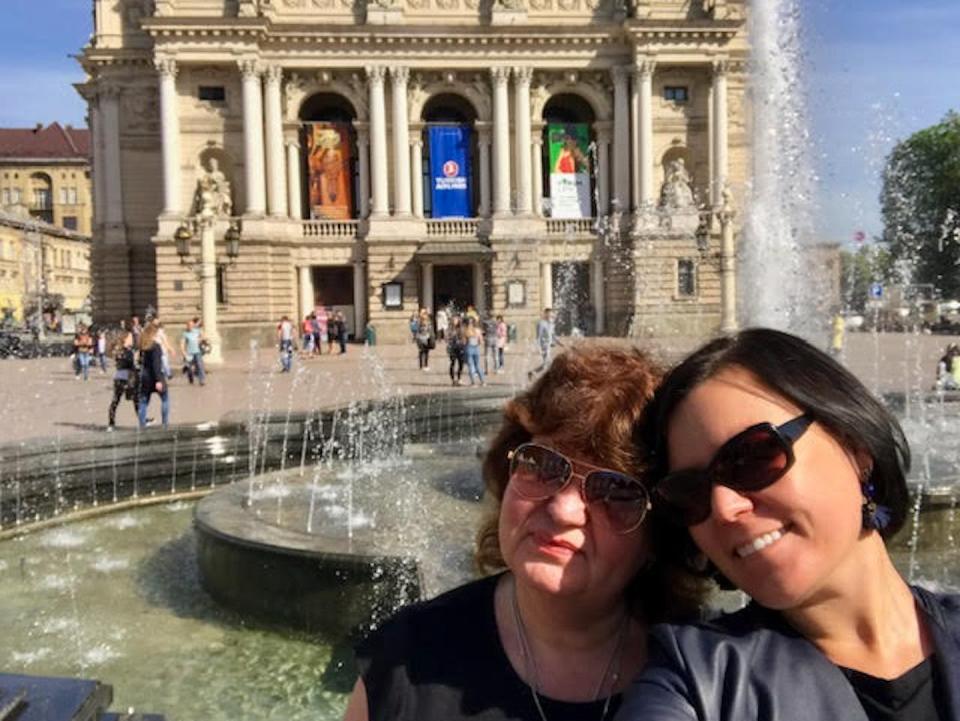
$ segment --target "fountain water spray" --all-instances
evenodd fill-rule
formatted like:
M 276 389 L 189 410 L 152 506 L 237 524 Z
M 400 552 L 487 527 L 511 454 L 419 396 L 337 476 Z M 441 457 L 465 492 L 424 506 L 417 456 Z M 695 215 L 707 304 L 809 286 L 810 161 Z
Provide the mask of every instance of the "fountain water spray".
M 818 300 L 823 298 L 822 289 L 810 281 L 815 274 L 802 272 L 802 266 L 813 259 L 803 259 L 802 252 L 813 238 L 811 215 L 814 180 L 803 77 L 802 20 L 799 0 L 759 0 L 751 5 L 750 30 L 752 53 L 750 72 L 750 103 L 752 111 L 753 161 L 752 183 L 748 190 L 744 234 L 741 249 L 739 293 L 740 321 L 742 326 L 763 325 L 811 335 L 822 329 L 813 313 Z

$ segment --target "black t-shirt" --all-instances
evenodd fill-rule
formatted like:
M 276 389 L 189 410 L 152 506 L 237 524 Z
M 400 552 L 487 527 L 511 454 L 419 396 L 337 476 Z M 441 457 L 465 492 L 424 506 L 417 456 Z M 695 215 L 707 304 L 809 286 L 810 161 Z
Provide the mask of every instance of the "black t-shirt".
M 934 656 L 933 655 L 895 679 L 887 680 L 848 668 L 841 668 L 853 687 L 870 721 L 944 721 L 950 717 L 943 683 L 940 679 Z
M 369 720 L 376 721 L 454 721 L 461 719 L 481 721 L 541 721 L 529 687 L 515 672 L 500 641 L 494 610 L 494 593 L 499 576 L 492 576 L 462 586 L 438 597 L 403 609 L 357 647 L 357 660 L 367 693 Z M 540 696 L 544 712 L 548 721 L 600 721 L 604 706 L 604 701 L 578 703 L 562 702 Z M 612 719 L 622 699 L 618 693 L 611 700 L 606 718 Z

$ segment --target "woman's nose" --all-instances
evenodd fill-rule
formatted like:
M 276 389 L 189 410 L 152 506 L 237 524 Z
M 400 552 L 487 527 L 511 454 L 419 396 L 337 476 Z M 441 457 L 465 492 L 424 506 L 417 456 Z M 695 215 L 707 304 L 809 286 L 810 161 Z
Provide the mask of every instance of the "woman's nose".
M 739 516 L 753 509 L 753 502 L 749 497 L 736 490 L 716 483 L 711 490 L 711 513 L 714 518 L 724 522 L 736 521 Z
M 575 475 L 562 489 L 548 500 L 547 509 L 552 518 L 559 523 L 566 525 L 583 525 L 587 518 L 587 505 L 582 493 L 581 477 Z

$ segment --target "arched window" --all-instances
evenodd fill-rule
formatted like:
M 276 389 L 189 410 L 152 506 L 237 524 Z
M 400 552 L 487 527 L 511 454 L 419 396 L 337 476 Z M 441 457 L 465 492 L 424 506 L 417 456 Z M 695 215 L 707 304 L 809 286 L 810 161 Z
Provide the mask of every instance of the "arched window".
M 30 196 L 28 200 L 31 215 L 49 223 L 53 223 L 53 185 L 51 177 L 45 173 L 36 172 L 30 176 Z
M 345 97 L 334 93 L 318 93 L 308 98 L 300 109 L 301 131 L 302 183 L 301 197 L 305 207 L 300 209 L 301 217 L 335 219 L 358 218 L 361 194 L 356 134 L 353 123 L 356 119 L 355 109 Z
M 422 173 L 424 216 L 429 218 L 456 216 L 476 217 L 479 197 L 479 171 L 477 139 L 474 128 L 477 117 L 476 111 L 470 102 L 457 94 L 441 94 L 433 97 L 425 104 L 421 117 L 424 123 L 422 151 Z M 431 143 L 443 143 L 444 149 L 453 154 L 454 164 L 443 163 L 441 171 L 451 181 L 444 191 L 454 194 L 452 206 L 460 209 L 445 213 L 443 208 L 435 208 L 435 190 L 440 193 L 439 189 L 435 188 L 434 175 L 431 165 Z M 468 167 L 465 173 L 456 157 L 467 162 Z M 457 201 L 463 198 L 466 202 L 465 211 Z M 464 177 L 467 182 L 467 189 L 458 184 Z M 462 192 L 466 198 L 457 195 Z
M 596 161 L 592 154 L 595 140 L 594 125 L 595 115 L 589 103 L 577 94 L 559 94 L 550 98 L 543 110 L 542 181 L 544 200 L 544 215 L 548 217 L 594 217 L 596 213 Z

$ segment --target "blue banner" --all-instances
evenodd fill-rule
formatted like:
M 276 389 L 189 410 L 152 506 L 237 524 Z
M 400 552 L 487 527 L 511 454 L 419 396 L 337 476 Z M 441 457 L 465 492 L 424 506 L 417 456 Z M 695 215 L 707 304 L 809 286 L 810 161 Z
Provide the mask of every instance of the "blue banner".
M 431 182 L 432 218 L 472 217 L 470 151 L 472 127 L 468 125 L 444 125 L 440 126 L 429 126 L 429 145 Z

